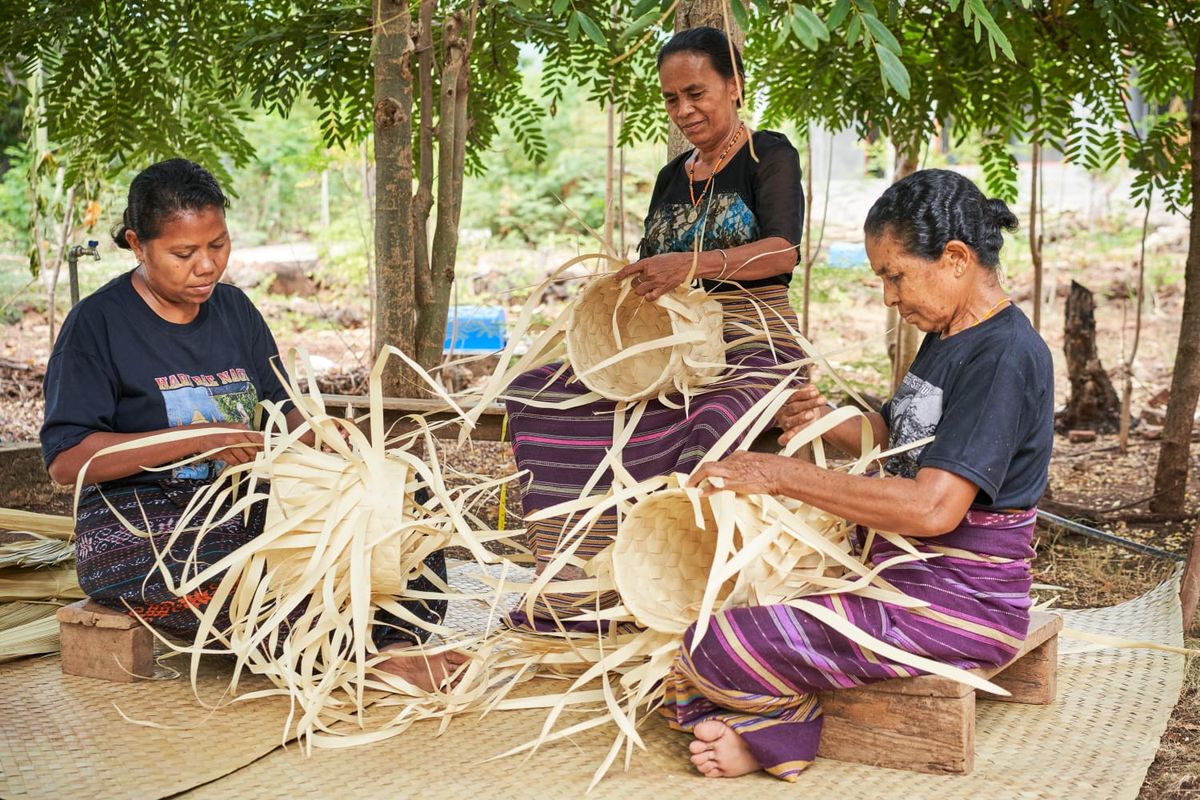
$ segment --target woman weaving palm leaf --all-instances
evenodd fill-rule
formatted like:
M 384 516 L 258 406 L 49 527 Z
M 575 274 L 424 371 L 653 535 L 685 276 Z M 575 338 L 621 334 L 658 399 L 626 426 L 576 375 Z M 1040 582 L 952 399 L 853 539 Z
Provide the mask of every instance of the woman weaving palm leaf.
M 791 335 L 798 326 L 786 296 L 802 231 L 804 204 L 797 152 L 782 134 L 752 130 L 739 118 L 743 81 L 741 57 L 719 30 L 696 27 L 676 34 L 659 52 L 658 67 L 666 111 L 694 148 L 661 169 L 653 193 L 638 261 L 619 271 L 617 280 L 630 280 L 634 291 L 649 303 L 695 277 L 724 310 L 727 372 L 721 382 L 689 399 L 649 400 L 620 456 L 622 465 L 635 479 L 691 470 L 728 428 L 771 388 L 793 373 L 804 354 Z M 526 514 L 610 486 L 610 475 L 592 478 L 613 445 L 613 401 L 570 404 L 588 391 L 570 370 L 560 373 L 560 365 L 551 365 L 521 375 L 506 393 L 515 456 L 520 469 L 529 471 L 522 498 Z M 548 563 L 559 550 L 569 520 L 561 517 L 531 524 L 528 531 L 540 566 Z M 575 552 L 575 568 L 609 545 L 617 523 L 613 514 L 594 524 Z M 539 604 L 535 615 L 571 616 L 582 599 L 559 593 Z

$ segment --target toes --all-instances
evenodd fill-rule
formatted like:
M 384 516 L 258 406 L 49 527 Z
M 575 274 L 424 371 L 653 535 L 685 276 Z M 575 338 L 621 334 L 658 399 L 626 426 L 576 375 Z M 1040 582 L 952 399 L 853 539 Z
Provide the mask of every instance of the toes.
M 714 757 L 712 753 L 706 752 L 696 754 L 690 757 L 691 762 L 699 769 L 703 771 L 706 767 L 714 762 Z
M 719 778 L 724 776 L 724 774 L 720 768 L 715 762 L 711 762 L 700 769 L 700 771 L 703 776 L 707 778 Z
M 693 735 L 700 741 L 711 743 L 716 741 L 721 738 L 728 728 L 724 723 L 717 720 L 706 720 L 696 725 L 693 730 Z
M 689 744 L 690 751 L 694 754 L 698 754 L 712 751 L 712 744 L 708 742 L 697 739 L 693 739 Z

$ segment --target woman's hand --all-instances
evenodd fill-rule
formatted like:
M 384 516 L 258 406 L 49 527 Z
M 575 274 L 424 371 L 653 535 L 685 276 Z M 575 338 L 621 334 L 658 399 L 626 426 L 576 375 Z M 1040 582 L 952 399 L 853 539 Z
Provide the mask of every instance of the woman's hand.
M 831 411 L 827 400 L 816 386 L 808 385 L 796 390 L 777 414 L 776 423 L 784 432 L 778 440 L 781 445 L 785 444 L 804 428 L 820 419 Z
M 705 463 L 689 478 L 689 486 L 700 486 L 705 479 L 722 478 L 722 484 L 719 488 L 711 482 L 702 488 L 702 495 L 707 496 L 723 490 L 730 490 L 740 494 L 761 494 L 780 495 L 794 473 L 807 465 L 783 456 L 743 451 L 736 451 L 720 461 Z
M 616 279 L 620 281 L 632 277 L 632 287 L 635 292 L 650 301 L 654 301 L 682 284 L 687 278 L 692 269 L 693 253 L 665 253 L 642 259 L 626 266 L 616 274 Z
M 234 428 L 239 430 L 233 431 L 221 431 L 201 437 L 198 444 L 199 452 L 206 452 L 219 448 L 219 452 L 211 456 L 211 460 L 222 461 L 228 466 L 239 465 L 252 461 L 263 446 L 263 437 L 261 432 L 249 429 L 246 425 L 238 423 L 217 423 L 203 425 L 207 427 Z

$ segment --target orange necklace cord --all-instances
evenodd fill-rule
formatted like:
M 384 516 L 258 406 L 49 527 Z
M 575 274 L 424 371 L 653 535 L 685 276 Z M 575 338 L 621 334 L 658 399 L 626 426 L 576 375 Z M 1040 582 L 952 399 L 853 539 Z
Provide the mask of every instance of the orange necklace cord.
M 697 206 L 707 193 L 716 175 L 730 150 L 738 140 L 745 127 L 745 122 L 741 122 L 718 158 L 715 165 L 698 197 L 694 191 L 694 171 L 695 163 L 699 155 L 697 151 L 697 157 L 692 159 L 688 166 L 689 186 L 689 194 L 693 207 Z

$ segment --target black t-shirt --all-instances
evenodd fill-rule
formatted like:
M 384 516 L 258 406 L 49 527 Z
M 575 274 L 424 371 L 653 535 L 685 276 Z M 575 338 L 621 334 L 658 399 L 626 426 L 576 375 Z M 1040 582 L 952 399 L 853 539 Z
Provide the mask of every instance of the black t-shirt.
M 668 163 L 659 173 L 645 221 L 644 237 L 639 248 L 642 258 L 669 252 L 692 252 L 695 237 L 704 227 L 703 250 L 729 249 L 774 236 L 781 237 L 794 245 L 801 242 L 805 207 L 798 153 L 783 134 L 761 130 L 753 132 L 752 139 L 758 162 L 751 158 L 749 146 L 743 146 L 714 177 L 711 185 L 697 207 L 692 205 L 685 162 L 693 151 L 687 151 Z M 766 278 L 738 281 L 743 287 L 789 285 L 791 272 Z M 711 290 L 732 288 L 717 281 L 704 280 L 705 288 Z M 703 191 L 706 181 L 696 181 L 692 188 L 697 196 Z
M 959 475 L 980 487 L 975 506 L 997 510 L 1030 508 L 1038 502 L 1046 488 L 1053 435 L 1053 367 L 1048 347 L 1019 309 L 1012 305 L 983 322 L 945 339 L 930 333 L 924 339 L 899 391 L 884 407 L 883 415 L 891 433 L 892 448 L 933 435 L 933 443 L 890 458 L 884 468 L 890 473 L 911 478 L 923 467 L 934 467 Z
M 183 324 L 168 322 L 151 309 L 132 285 L 131 272 L 122 274 L 79 303 L 67 317 L 50 358 L 44 382 L 45 418 L 40 437 L 43 457 L 47 468 L 58 454 L 80 443 L 93 432 L 135 433 L 205 422 L 233 422 L 253 425 L 259 399 L 283 402 L 288 396 L 269 363 L 279 355 L 275 341 L 262 316 L 240 289 L 219 282 L 193 321 Z M 201 464 L 175 469 L 174 478 L 210 478 L 212 467 Z M 141 473 L 121 482 L 137 482 L 162 478 L 161 474 Z

